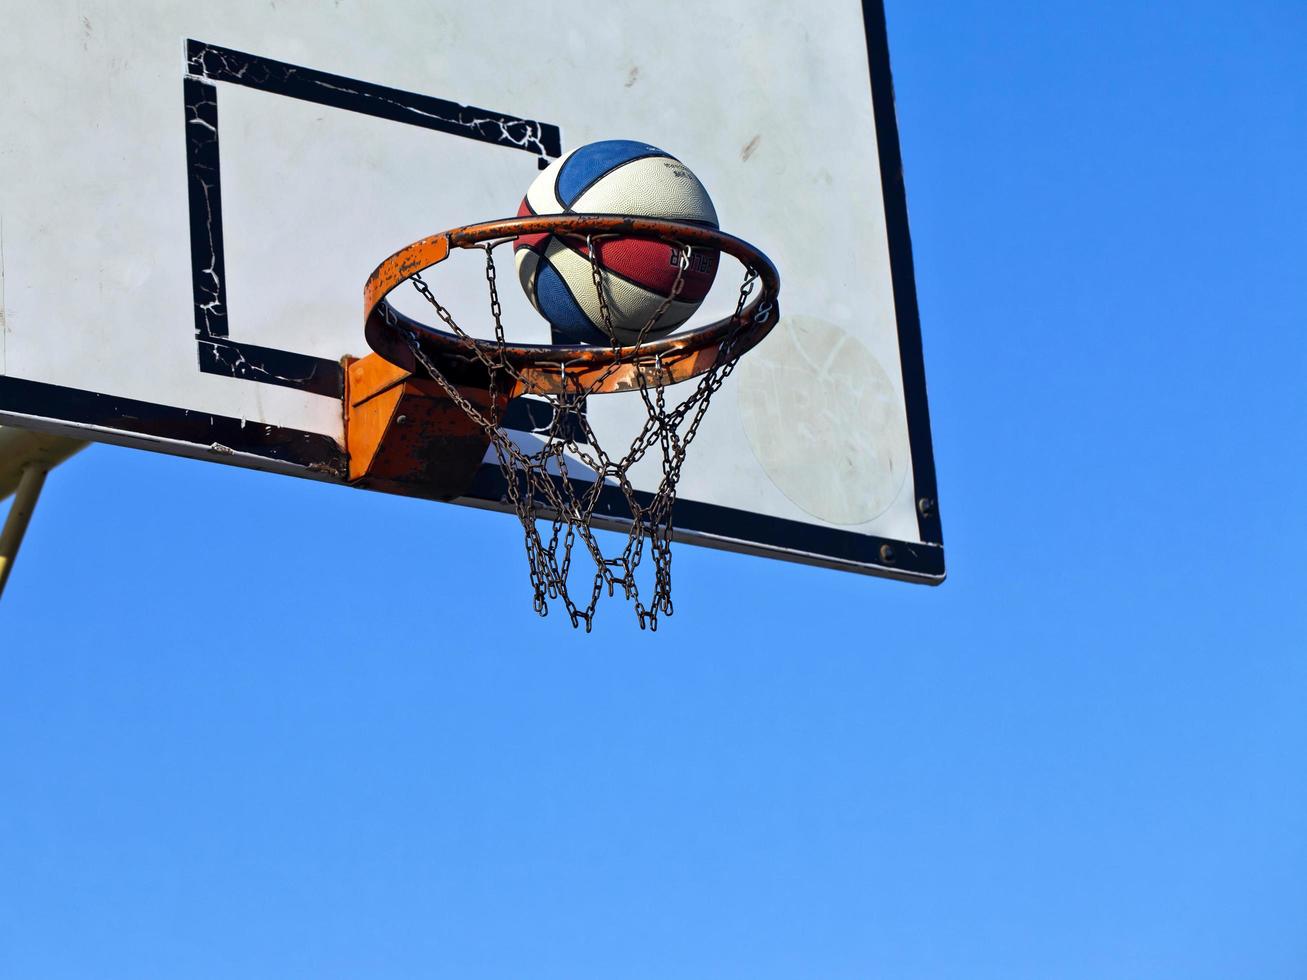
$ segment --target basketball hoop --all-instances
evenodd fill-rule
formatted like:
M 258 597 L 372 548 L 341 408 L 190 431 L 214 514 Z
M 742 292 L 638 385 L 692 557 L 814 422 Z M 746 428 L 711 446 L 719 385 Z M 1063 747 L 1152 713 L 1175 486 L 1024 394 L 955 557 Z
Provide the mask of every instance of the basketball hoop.
M 670 569 L 673 508 L 681 466 L 710 401 L 740 357 L 760 341 L 778 321 L 779 276 L 771 261 L 755 247 L 715 228 L 675 221 L 617 215 L 555 214 L 490 221 L 437 234 L 403 248 L 381 263 L 365 285 L 365 334 L 370 347 L 386 361 L 417 376 L 429 376 L 493 447 L 505 481 L 505 496 L 523 524 L 536 612 L 546 616 L 550 599 L 563 601 L 574 626 L 592 627 L 595 609 L 605 588 L 611 596 L 620 590 L 635 608 L 641 626 L 656 630 L 658 614 L 671 615 Z M 521 236 L 544 233 L 586 244 L 608 345 L 522 345 L 505 340 L 493 250 Z M 655 240 L 670 246 L 678 267 L 671 291 L 629 344 L 617 340 L 595 243 L 611 237 Z M 679 294 L 694 251 L 715 251 L 733 256 L 745 270 L 733 314 L 706 325 L 655 338 L 648 336 Z M 483 249 L 494 338 L 476 338 L 463 330 L 420 275 L 458 249 Z M 585 398 L 621 392 L 638 393 L 648 416 L 625 455 L 615 460 L 602 448 L 584 413 Z M 551 403 L 553 420 L 533 434 L 540 446 L 526 449 L 500 426 L 509 402 L 527 394 Z M 631 518 L 621 553 L 606 558 L 592 525 L 605 494 L 620 493 Z M 432 307 L 440 326 L 424 323 L 396 310 L 387 297 L 407 280 Z M 575 603 L 567 590 L 574 550 L 579 544 L 589 555 L 596 568 L 589 598 Z M 655 450 L 661 458 L 661 477 L 653 493 L 637 491 L 631 481 L 630 468 Z M 635 575 L 647 545 L 654 565 L 652 597 L 642 600 Z M 676 403 L 670 386 L 697 379 L 697 383 Z

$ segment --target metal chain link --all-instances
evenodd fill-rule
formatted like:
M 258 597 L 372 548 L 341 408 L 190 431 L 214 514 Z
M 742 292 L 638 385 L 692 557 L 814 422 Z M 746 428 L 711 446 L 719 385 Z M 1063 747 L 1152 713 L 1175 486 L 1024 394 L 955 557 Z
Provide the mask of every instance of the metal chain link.
M 496 346 L 478 345 L 438 300 L 419 273 L 409 277 L 418 293 L 433 307 L 442 323 L 465 344 L 490 375 L 489 405 L 484 412 L 470 402 L 423 351 L 417 334 L 405 330 L 414 357 L 445 393 L 486 434 L 504 476 L 505 500 L 518 516 L 523 529 L 534 607 L 538 615 L 548 615 L 550 601 L 562 601 L 574 626 L 592 630 L 595 612 L 604 592 L 621 595 L 633 605 L 641 628 L 657 629 L 659 615 L 671 615 L 671 547 L 676 489 L 689 446 L 697 433 L 711 399 L 733 371 L 739 356 L 737 348 L 745 327 L 741 316 L 758 277 L 756 270 L 747 267 L 734 314 L 735 327 L 723 341 L 720 357 L 681 401 L 668 408 L 667 376 L 660 364 L 640 373 L 639 394 L 648 416 L 626 454 L 616 461 L 602 448 L 585 412 L 586 397 L 595 394 L 620 361 L 585 387 L 543 395 L 554 412 L 537 448 L 525 449 L 500 427 L 505 381 L 525 386 L 525 380 L 505 357 L 505 339 L 493 251 L 502 241 L 485 243 L 487 279 Z M 674 244 L 677 272 L 671 290 L 628 345 L 622 342 L 613 321 L 606 280 L 593 236 L 585 238 L 601 321 L 615 349 L 637 349 L 661 323 L 683 288 L 693 251 L 689 245 Z M 604 554 L 593 523 L 602 503 L 615 492 L 620 495 L 631 518 L 624 543 L 612 558 Z M 579 544 L 595 567 L 589 597 L 575 602 L 569 591 L 574 553 Z M 631 468 L 657 446 L 662 475 L 653 493 L 637 491 L 632 481 Z M 647 557 L 653 562 L 652 588 L 646 604 L 636 573 Z M 585 473 L 573 475 L 578 464 Z

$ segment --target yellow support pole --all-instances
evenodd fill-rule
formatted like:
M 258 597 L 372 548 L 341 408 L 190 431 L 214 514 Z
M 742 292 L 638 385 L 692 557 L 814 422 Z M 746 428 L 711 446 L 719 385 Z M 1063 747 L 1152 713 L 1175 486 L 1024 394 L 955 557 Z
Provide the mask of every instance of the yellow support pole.
M 0 535 L 0 594 L 2 594 L 49 470 L 82 449 L 87 443 L 73 438 L 0 426 L 0 501 L 13 492 L 14 498 Z
M 0 532 L 0 595 L 2 595 L 48 471 L 36 463 L 25 468 L 20 476 L 11 507 L 3 528 Z

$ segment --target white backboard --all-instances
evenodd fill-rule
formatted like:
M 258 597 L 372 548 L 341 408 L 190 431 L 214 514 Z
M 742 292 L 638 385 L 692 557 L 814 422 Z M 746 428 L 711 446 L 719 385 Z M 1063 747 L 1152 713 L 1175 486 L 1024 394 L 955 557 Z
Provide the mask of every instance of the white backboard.
M 159 0 L 54 0 L 9 11 L 0 41 L 0 422 L 339 483 L 344 473 L 341 357 L 364 355 L 361 285 L 378 261 L 405 244 L 445 228 L 511 215 L 540 166 L 570 148 L 599 139 L 636 139 L 662 147 L 692 167 L 712 195 L 723 229 L 761 246 L 781 270 L 783 320 L 718 393 L 682 472 L 676 527 L 681 540 L 931 583 L 944 575 L 918 318 L 881 2 L 824 2 L 821 17 L 779 0 L 617 6 L 608 0 L 520 3 L 437 0 L 181 4 Z M 484 305 L 484 282 L 475 273 L 444 284 L 452 306 L 473 318 Z M 627 414 L 618 396 L 589 403 L 596 430 L 619 432 Z M 463 502 L 502 509 L 495 468 L 488 463 Z M 514 296 L 527 333 L 533 314 Z

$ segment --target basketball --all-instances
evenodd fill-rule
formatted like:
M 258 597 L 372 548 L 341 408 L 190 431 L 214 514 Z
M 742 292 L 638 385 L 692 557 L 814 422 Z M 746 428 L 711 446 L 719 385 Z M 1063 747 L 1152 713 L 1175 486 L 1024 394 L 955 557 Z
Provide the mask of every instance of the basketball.
M 635 343 L 644 328 L 673 293 L 679 266 L 679 250 L 663 242 L 629 238 L 607 238 L 593 243 L 613 333 L 606 332 L 589 249 L 584 237 L 541 234 L 519 236 L 513 246 L 520 283 L 534 307 L 554 327 L 556 340 L 565 343 Z M 580 146 L 551 163 L 531 184 L 518 212 L 520 216 L 569 213 L 623 214 L 682 221 L 717 227 L 717 213 L 702 183 L 685 165 L 659 148 L 637 141 L 609 140 Z M 699 307 L 715 279 L 719 258 L 717 251 L 697 249 L 691 253 L 677 296 L 644 335 L 648 339 L 667 334 L 686 322 Z

